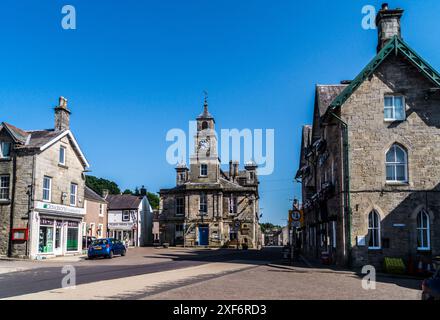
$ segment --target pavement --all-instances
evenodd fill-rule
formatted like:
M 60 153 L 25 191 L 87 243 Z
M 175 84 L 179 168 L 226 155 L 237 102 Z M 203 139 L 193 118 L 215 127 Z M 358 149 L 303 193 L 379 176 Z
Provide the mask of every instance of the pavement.
M 280 258 L 281 248 L 265 248 L 261 251 L 251 250 L 245 251 L 230 249 L 198 249 L 176 248 L 161 249 L 151 248 L 131 248 L 126 257 L 116 257 L 112 259 L 87 260 L 83 257 L 53 259 L 41 261 L 0 261 L 0 299 L 27 300 L 43 299 L 58 300 L 140 299 L 216 300 L 233 299 L 251 300 L 288 299 L 324 299 L 328 300 L 349 299 L 376 300 L 393 299 L 416 300 L 420 299 L 420 280 L 390 277 L 378 275 L 375 290 L 366 290 L 362 288 L 362 277 L 350 270 L 334 270 L 321 266 L 316 266 L 306 261 L 300 260 L 292 266 L 284 265 Z

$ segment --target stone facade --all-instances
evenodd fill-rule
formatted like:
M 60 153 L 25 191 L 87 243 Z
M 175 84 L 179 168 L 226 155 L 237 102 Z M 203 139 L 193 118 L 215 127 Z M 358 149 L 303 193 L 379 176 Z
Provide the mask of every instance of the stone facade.
M 299 175 L 303 184 L 303 202 L 305 214 L 305 225 L 303 229 L 304 249 L 307 255 L 318 257 L 328 251 L 336 263 L 357 266 L 369 264 L 382 266 L 384 257 L 402 257 L 409 268 L 417 267 L 420 261 L 426 263 L 431 256 L 440 254 L 440 132 L 440 96 L 437 83 L 427 75 L 402 51 L 396 49 L 385 57 L 366 79 L 362 81 L 338 107 L 332 108 L 332 102 L 336 101 L 350 89 L 350 83 L 332 86 L 317 86 L 314 123 L 303 130 L 303 142 Z M 390 181 L 386 168 L 390 161 L 387 156 L 393 146 L 398 146 L 405 158 L 401 165 L 405 178 Z M 386 97 L 403 97 L 405 117 L 391 122 L 385 115 Z M 387 25 L 399 26 L 386 31 L 394 30 L 400 39 L 400 21 L 387 21 Z M 403 11 L 389 15 L 384 8 L 382 14 L 389 19 L 399 19 Z M 379 25 L 379 49 L 383 47 L 383 34 Z M 427 212 L 429 222 L 421 223 L 419 219 Z M 377 227 L 372 221 L 375 214 L 379 220 Z M 426 234 L 426 241 L 419 240 Z
M 84 216 L 84 191 L 85 185 L 84 170 L 89 166 L 70 130 L 53 130 L 25 131 L 3 122 L 0 126 L 0 142 L 11 142 L 11 151 L 9 156 L 0 159 L 0 176 L 9 176 L 9 197 L 0 201 L 0 219 L 1 223 L 0 246 L 0 255 L 20 256 L 33 258 L 39 255 L 54 255 L 81 252 L 81 237 L 80 224 Z M 28 235 L 28 240 L 11 240 L 11 229 L 19 229 Z M 43 186 L 45 177 L 50 178 L 50 187 L 46 193 L 50 197 L 43 199 Z M 71 112 L 63 113 L 57 106 L 56 120 L 62 113 L 65 118 Z M 64 156 L 64 161 L 60 161 L 62 148 Z M 42 245 L 42 236 L 47 245 Z M 42 252 L 41 247 L 47 248 Z M 63 108 L 68 109 L 65 103 Z M 69 122 L 65 119 L 64 124 Z
M 161 242 L 173 245 L 222 247 L 246 245 L 250 248 L 259 248 L 261 244 L 261 233 L 259 223 L 259 202 L 257 168 L 254 163 L 250 162 L 245 165 L 245 170 L 240 170 L 237 162 L 230 162 L 230 172 L 225 172 L 221 169 L 217 149 L 217 138 L 215 132 L 215 121 L 209 112 L 205 101 L 204 111 L 197 119 L 197 132 L 195 138 L 195 150 L 190 159 L 190 168 L 180 164 L 176 169 L 177 176 L 176 180 L 177 186 L 171 189 L 164 189 L 160 190 L 159 229 Z

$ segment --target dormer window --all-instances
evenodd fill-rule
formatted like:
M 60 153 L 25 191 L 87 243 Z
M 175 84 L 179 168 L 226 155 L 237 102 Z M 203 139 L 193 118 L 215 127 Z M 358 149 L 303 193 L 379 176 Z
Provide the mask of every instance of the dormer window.
M 11 148 L 12 144 L 9 142 L 0 142 L 0 158 L 9 158 L 11 153 Z
M 208 165 L 206 164 L 201 164 L 200 169 L 200 176 L 203 176 L 204 177 L 208 175 Z
M 66 158 L 65 160 L 66 154 L 66 148 L 64 146 L 60 146 L 59 153 L 59 164 L 61 165 L 65 165 L 66 161 L 65 163 Z
M 384 101 L 384 120 L 387 121 L 404 121 L 406 117 L 404 96 L 396 96 L 388 95 L 390 96 L 385 96 Z

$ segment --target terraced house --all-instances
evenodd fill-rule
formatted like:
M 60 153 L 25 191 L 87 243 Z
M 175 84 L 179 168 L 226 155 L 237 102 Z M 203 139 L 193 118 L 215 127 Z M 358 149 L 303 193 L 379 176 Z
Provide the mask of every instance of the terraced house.
M 319 258 L 324 253 L 329 253 L 334 263 L 358 266 L 369 264 L 381 266 L 385 257 L 398 257 L 403 259 L 409 267 L 429 262 L 432 257 L 440 253 L 440 75 L 402 39 L 400 19 L 403 13 L 402 9 L 390 9 L 384 4 L 376 17 L 378 32 L 377 54 L 365 68 L 352 80 L 333 85 L 316 85 L 313 125 L 303 127 L 300 167 L 296 177 L 302 181 L 302 193 L 305 224 L 302 229 L 303 249 L 307 255 Z
M 205 100 L 204 111 L 197 118 L 197 130 L 194 140 L 195 149 L 190 159 L 190 169 L 184 164 L 176 166 L 176 187 L 169 189 L 160 189 L 159 229 L 160 241 L 173 245 L 222 247 L 223 246 L 247 246 L 255 249 L 261 245 L 261 233 L 259 223 L 259 202 L 257 166 L 254 162 L 246 162 L 244 170 L 239 170 L 239 162 L 229 161 L 229 171 L 222 171 L 217 149 L 218 145 L 214 117 L 208 112 L 208 105 Z
M 85 215 L 84 200 L 85 177 L 84 172 L 89 165 L 69 127 L 70 123 L 70 112 L 67 107 L 67 100 L 61 96 L 58 105 L 55 109 L 55 124 L 54 129 L 42 130 L 23 130 L 2 121 L 0 127 L 0 249 L 0 255 L 18 256 L 35 258 L 78 253 L 82 250 L 82 240 L 81 223 Z

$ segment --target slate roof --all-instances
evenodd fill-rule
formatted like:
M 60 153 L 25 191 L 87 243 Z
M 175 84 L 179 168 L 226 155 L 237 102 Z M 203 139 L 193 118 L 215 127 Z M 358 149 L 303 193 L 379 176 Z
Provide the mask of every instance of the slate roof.
M 332 103 L 335 98 L 349 85 L 345 84 L 341 84 L 323 85 L 319 85 L 319 83 L 316 87 L 316 100 L 318 104 L 318 108 L 320 117 L 322 117 L 326 112 L 328 108 Z
M 86 186 L 85 189 L 85 199 L 94 201 L 104 203 L 108 202 L 107 201 L 93 190 L 90 188 Z
M 142 196 L 136 196 L 127 194 L 123 194 L 121 195 L 108 195 L 106 199 L 108 203 L 108 210 L 115 210 L 134 209 L 138 209 L 139 206 L 143 198 Z

